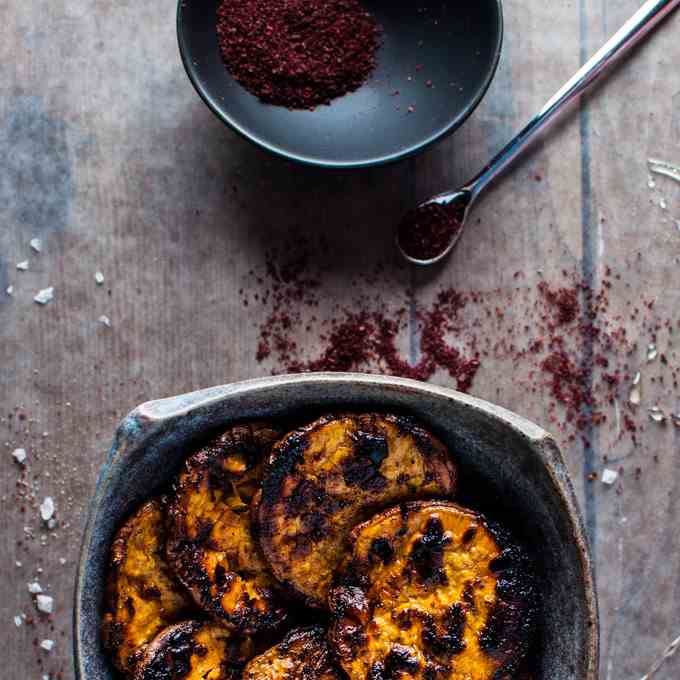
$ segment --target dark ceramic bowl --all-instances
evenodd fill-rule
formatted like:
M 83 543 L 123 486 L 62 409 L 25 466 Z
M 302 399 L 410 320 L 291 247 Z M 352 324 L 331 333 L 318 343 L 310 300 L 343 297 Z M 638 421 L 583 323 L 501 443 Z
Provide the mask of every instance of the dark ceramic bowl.
M 198 93 L 218 118 L 251 141 L 270 151 L 293 160 L 325 167 L 360 167 L 390 162 L 414 153 L 459 127 L 477 106 L 492 80 L 500 56 L 503 28 L 501 0 L 461 0 L 457 2 L 400 0 L 396 2 L 364 0 L 363 4 L 376 18 L 383 30 L 383 43 L 378 53 L 378 66 L 366 84 L 356 91 L 310 111 L 292 111 L 282 107 L 263 104 L 234 80 L 224 66 L 216 36 L 216 12 L 221 0 L 179 0 L 177 23 L 179 46 L 185 69 Z
M 455 453 L 461 469 L 461 490 L 468 489 L 467 503 L 491 513 L 522 537 L 536 561 L 542 598 L 541 618 L 532 659 L 535 680 L 596 680 L 598 661 L 598 614 L 588 549 L 574 494 L 559 450 L 550 435 L 537 426 L 497 406 L 448 389 L 397 378 L 350 374 L 312 374 L 258 379 L 143 404 L 120 424 L 107 460 L 101 470 L 90 512 L 79 564 L 75 605 L 75 667 L 78 680 L 114 680 L 114 673 L 99 643 L 100 617 L 109 547 L 119 522 L 172 479 L 190 449 L 215 429 L 242 419 L 270 417 L 308 421 L 321 412 L 337 409 L 389 410 L 412 414 L 433 429 Z

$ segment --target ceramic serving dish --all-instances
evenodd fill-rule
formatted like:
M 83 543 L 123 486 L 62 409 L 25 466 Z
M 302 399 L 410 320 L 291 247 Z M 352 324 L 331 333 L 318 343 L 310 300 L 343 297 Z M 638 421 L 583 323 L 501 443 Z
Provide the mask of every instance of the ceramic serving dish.
M 189 451 L 211 432 L 238 420 L 267 417 L 296 422 L 311 420 L 320 413 L 341 409 L 394 411 L 414 415 L 445 441 L 461 466 L 461 502 L 493 514 L 525 541 L 535 561 L 543 600 L 537 637 L 531 656 L 535 680 L 596 680 L 598 661 L 598 612 L 587 543 L 574 494 L 561 454 L 553 439 L 543 429 L 506 410 L 452 390 L 403 379 L 355 374 L 309 374 L 266 378 L 222 386 L 140 405 L 121 422 L 98 479 L 84 538 L 77 577 L 74 621 L 75 667 L 78 680 L 113 680 L 116 676 L 101 648 L 99 636 L 100 616 L 109 547 L 116 528 L 130 512 L 170 481 Z
M 381 46 L 377 55 L 377 68 L 361 88 L 313 110 L 295 110 L 264 104 L 237 82 L 226 69 L 220 51 L 216 29 L 217 12 L 222 0 L 178 1 L 177 31 L 180 54 L 189 79 L 204 102 L 219 119 L 245 138 L 267 151 L 291 160 L 326 168 L 355 168 L 372 166 L 395 161 L 416 153 L 460 127 L 480 103 L 493 78 L 500 58 L 503 35 L 503 17 L 501 0 L 467 0 L 451 3 L 430 0 L 406 1 L 363 0 L 362 4 L 376 19 L 382 30 Z

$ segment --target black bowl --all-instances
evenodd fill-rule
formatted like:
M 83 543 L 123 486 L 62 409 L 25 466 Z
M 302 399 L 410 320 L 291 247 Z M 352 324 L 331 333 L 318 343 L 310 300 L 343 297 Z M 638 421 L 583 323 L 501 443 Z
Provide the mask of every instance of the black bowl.
M 221 0 L 179 0 L 177 25 L 179 46 L 185 69 L 198 93 L 217 116 L 236 131 L 263 148 L 290 159 L 325 167 L 362 167 L 394 161 L 419 151 L 429 144 L 458 128 L 477 106 L 491 82 L 499 60 L 503 29 L 501 0 L 461 0 L 457 2 L 401 0 L 397 2 L 364 1 L 364 5 L 376 18 L 383 30 L 383 43 L 377 54 L 378 65 L 368 82 L 359 89 L 313 111 L 288 109 L 261 103 L 231 76 L 223 63 L 216 35 L 216 12 Z

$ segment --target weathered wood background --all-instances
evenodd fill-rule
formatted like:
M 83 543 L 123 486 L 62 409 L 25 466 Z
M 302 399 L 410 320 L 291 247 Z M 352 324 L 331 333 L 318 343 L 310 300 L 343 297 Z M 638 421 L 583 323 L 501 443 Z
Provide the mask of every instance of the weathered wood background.
M 422 302 L 442 286 L 513 291 L 515 271 L 534 281 L 540 268 L 546 278 L 566 267 L 594 280 L 610 265 L 625 277 L 610 301 L 611 310 L 626 313 L 628 336 L 643 349 L 650 340 L 626 312 L 630 298 L 654 299 L 659 319 L 680 314 L 680 185 L 657 177 L 654 191 L 648 185 L 647 157 L 680 162 L 680 16 L 674 16 L 478 205 L 480 221 L 441 270 L 424 273 L 404 269 L 391 252 L 390 229 L 412 201 L 466 179 L 530 117 L 549 94 L 639 6 L 638 0 L 550 1 L 505 0 L 506 40 L 499 72 L 484 102 L 461 131 L 416 159 L 368 172 L 322 173 L 270 158 L 222 127 L 194 94 L 182 69 L 176 47 L 173 4 L 99 0 L 0 0 L 0 421 L 4 451 L 0 464 L 0 534 L 4 548 L 0 565 L 0 625 L 3 653 L 2 679 L 21 680 L 60 672 L 70 679 L 72 595 L 76 559 L 89 496 L 118 419 L 141 401 L 268 373 L 272 367 L 255 361 L 257 307 L 243 308 L 238 294 L 251 268 L 262 268 L 264 249 L 302 222 L 330 236 L 333 258 L 326 257 L 329 303 L 350 298 L 346 278 L 384 260 Z M 597 568 L 602 624 L 602 679 L 638 680 L 680 632 L 680 429 L 647 423 L 637 447 L 596 430 L 589 449 L 578 439 L 563 446 L 586 517 Z M 481 369 L 471 390 L 549 426 L 545 402 L 516 381 L 509 365 L 488 362 Z M 603 454 L 643 468 L 645 474 L 614 489 L 584 480 L 589 472 L 601 470 Z M 36 578 L 56 599 L 52 622 L 36 616 L 26 584 Z M 55 498 L 60 526 L 51 532 L 41 528 L 36 505 L 48 494 Z M 668 407 L 678 410 L 680 395 L 668 381 L 658 393 Z M 54 285 L 55 300 L 43 308 L 31 302 L 36 291 Z M 659 669 L 658 678 L 680 677 L 680 654 Z M 9 454 L 20 445 L 28 450 L 29 464 L 24 475 Z M 17 501 L 17 480 L 29 483 L 35 500 Z M 47 637 L 57 642 L 49 655 L 34 645 Z M 35 236 L 43 239 L 43 253 L 32 253 L 27 242 Z M 13 618 L 23 612 L 36 620 L 16 628 Z M 104 286 L 94 285 L 95 270 L 105 273 Z M 96 321 L 103 313 L 111 318 L 111 329 Z M 16 263 L 28 258 L 29 271 L 17 271 Z M 505 311 L 521 314 L 519 299 Z

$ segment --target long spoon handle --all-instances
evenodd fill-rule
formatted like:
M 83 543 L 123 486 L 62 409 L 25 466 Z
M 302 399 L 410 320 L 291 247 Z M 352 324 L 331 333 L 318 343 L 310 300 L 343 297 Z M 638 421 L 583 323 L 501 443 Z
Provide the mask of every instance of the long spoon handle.
M 549 99 L 538 113 L 490 162 L 483 170 L 466 185 L 472 200 L 494 179 L 515 160 L 538 133 L 548 126 L 565 106 L 580 96 L 588 86 L 594 82 L 606 68 L 615 62 L 648 33 L 680 4 L 680 0 L 647 0 L 633 16 Z

